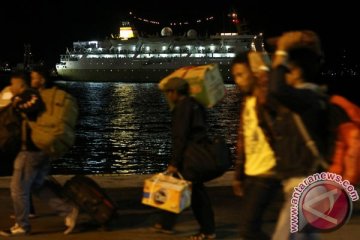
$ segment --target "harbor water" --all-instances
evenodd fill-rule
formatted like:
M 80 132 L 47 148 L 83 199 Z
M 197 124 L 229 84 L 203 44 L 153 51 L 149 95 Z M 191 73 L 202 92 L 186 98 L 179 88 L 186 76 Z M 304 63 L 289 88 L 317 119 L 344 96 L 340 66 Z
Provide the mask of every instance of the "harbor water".
M 117 83 L 73 82 L 57 81 L 58 85 L 72 94 L 77 98 L 80 110 L 79 120 L 76 131 L 77 136 L 75 145 L 70 152 L 60 159 L 53 161 L 53 174 L 143 174 L 159 172 L 164 170 L 171 155 L 171 117 L 168 105 L 162 92 L 158 90 L 157 84 L 149 83 Z M 220 134 L 224 136 L 231 148 L 232 153 L 234 153 L 236 138 L 239 102 L 238 90 L 235 85 L 229 84 L 226 88 L 226 97 L 215 107 L 208 110 L 209 136 Z

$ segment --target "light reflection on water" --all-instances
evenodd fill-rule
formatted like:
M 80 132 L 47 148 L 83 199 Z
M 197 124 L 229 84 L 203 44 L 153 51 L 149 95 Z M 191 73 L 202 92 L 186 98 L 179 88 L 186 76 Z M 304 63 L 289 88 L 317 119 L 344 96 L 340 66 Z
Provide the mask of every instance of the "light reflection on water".
M 59 85 L 77 97 L 80 109 L 80 116 L 77 128 L 77 137 L 75 145 L 70 152 L 61 159 L 53 162 L 54 174 L 72 174 L 79 173 L 106 174 L 110 173 L 127 174 L 137 174 L 154 173 L 164 170 L 167 162 L 170 157 L 171 138 L 170 131 L 170 115 L 167 103 L 163 95 L 158 89 L 156 84 L 146 83 L 137 84 L 111 83 L 65 82 L 59 81 Z M 236 131 L 238 119 L 238 93 L 234 85 L 226 85 L 227 93 L 223 101 L 214 108 L 209 110 L 208 118 L 211 134 L 224 134 L 234 153 L 234 148 L 236 137 Z

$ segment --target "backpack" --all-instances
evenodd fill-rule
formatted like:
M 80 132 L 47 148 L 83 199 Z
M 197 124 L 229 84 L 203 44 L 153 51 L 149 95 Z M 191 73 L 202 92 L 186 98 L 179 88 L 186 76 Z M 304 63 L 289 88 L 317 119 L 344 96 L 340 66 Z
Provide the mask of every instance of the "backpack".
M 315 158 L 313 169 L 335 173 L 342 176 L 343 180 L 347 180 L 352 184 L 356 184 L 360 183 L 360 107 L 351 102 L 342 96 L 334 95 L 329 97 L 328 106 L 327 119 L 328 131 L 326 143 L 329 153 L 325 156 L 320 153 L 302 121 L 298 115 L 294 114 L 294 120 L 307 146 Z
M 41 97 L 45 105 L 45 111 L 39 115 L 35 121 L 28 121 L 31 129 L 31 138 L 34 144 L 52 158 L 59 158 L 69 151 L 70 148 L 74 145 L 75 139 L 75 127 L 78 117 L 78 106 L 75 98 L 67 92 L 56 87 L 51 87 L 53 88 L 46 89 L 40 92 Z
M 341 108 L 347 116 L 344 120 L 338 123 L 333 130 L 335 134 L 335 141 L 331 156 L 331 164 L 328 171 L 341 175 L 344 179 L 349 181 L 350 183 L 355 184 L 360 183 L 360 107 L 350 101 L 342 96 L 336 95 L 332 95 L 329 100 L 331 105 Z M 333 120 L 335 118 L 334 114 L 329 114 Z M 334 112 L 334 106 L 329 110 Z

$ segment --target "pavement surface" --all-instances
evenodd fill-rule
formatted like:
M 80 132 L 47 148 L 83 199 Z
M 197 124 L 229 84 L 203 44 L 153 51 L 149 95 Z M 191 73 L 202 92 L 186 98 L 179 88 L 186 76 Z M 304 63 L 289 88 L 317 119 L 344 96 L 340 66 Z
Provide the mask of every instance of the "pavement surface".
M 37 213 L 37 218 L 31 220 L 32 226 L 32 234 L 28 236 L 14 237 L 13 239 L 40 239 L 53 240 L 76 239 L 119 240 L 156 240 L 187 239 L 188 236 L 197 232 L 198 225 L 189 208 L 179 215 L 178 222 L 175 229 L 176 233 L 172 235 L 154 233 L 150 228 L 155 222 L 159 212 L 156 208 L 141 204 L 143 180 L 150 176 L 145 175 L 127 176 L 101 175 L 103 176 L 90 176 L 104 188 L 113 200 L 117 203 L 119 207 L 118 211 L 119 217 L 112 222 L 109 229 L 105 230 L 98 227 L 86 213 L 81 213 L 78 220 L 78 224 L 76 229 L 71 235 L 63 236 L 64 225 L 63 218 L 59 217 L 39 200 L 35 198 L 35 206 Z M 232 240 L 239 239 L 237 235 L 239 219 L 242 217 L 239 208 L 241 200 L 233 195 L 231 187 L 232 171 L 222 177 L 207 184 L 209 186 L 208 191 L 212 200 L 216 217 L 217 231 L 217 239 L 225 239 Z M 321 234 L 321 239 L 328 240 L 356 240 L 360 239 L 360 210 L 356 209 L 353 213 L 350 221 L 335 232 Z M 0 229 L 7 229 L 13 225 L 13 221 L 9 217 L 12 213 L 12 206 L 9 189 L 9 177 L 0 177 Z M 269 208 L 264 217 L 264 231 L 271 234 L 275 225 L 278 211 L 282 202 L 282 197 L 280 192 Z M 72 176 L 54 176 L 58 181 L 63 183 Z M 0 236 L 0 240 L 8 238 Z

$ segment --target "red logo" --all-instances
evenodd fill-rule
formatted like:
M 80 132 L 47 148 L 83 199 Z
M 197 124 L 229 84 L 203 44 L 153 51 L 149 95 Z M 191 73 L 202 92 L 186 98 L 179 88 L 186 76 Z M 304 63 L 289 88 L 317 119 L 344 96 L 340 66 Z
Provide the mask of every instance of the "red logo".
M 347 222 L 350 217 L 352 208 L 352 202 L 345 190 L 341 186 L 334 182 L 328 181 L 322 181 L 311 186 L 306 190 L 305 190 L 301 200 L 301 206 L 300 210 L 303 216 L 306 221 L 306 224 L 317 230 L 325 231 L 329 231 L 336 230 Z

